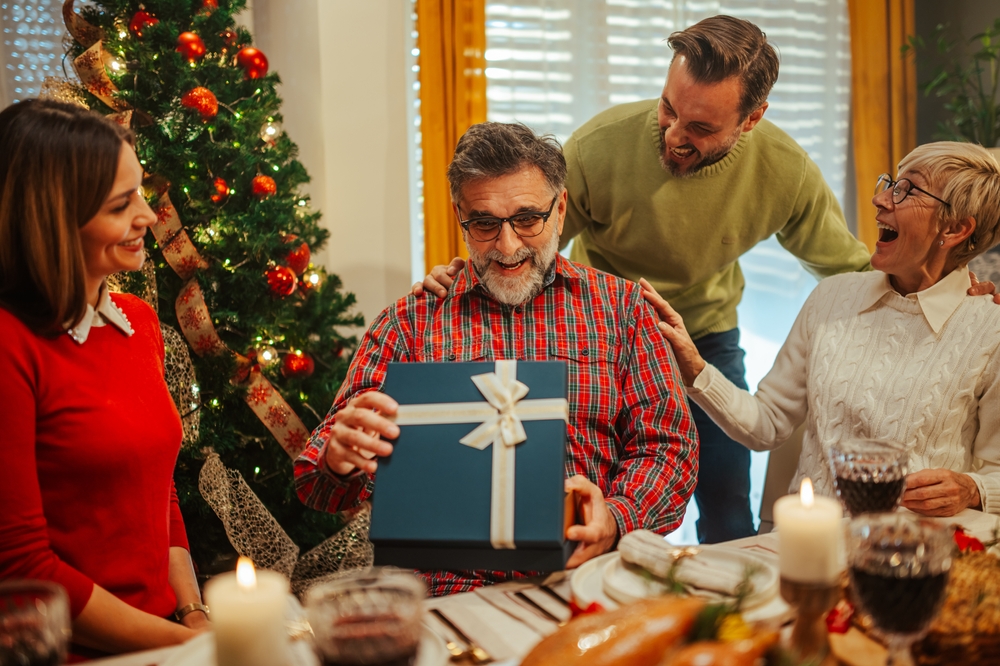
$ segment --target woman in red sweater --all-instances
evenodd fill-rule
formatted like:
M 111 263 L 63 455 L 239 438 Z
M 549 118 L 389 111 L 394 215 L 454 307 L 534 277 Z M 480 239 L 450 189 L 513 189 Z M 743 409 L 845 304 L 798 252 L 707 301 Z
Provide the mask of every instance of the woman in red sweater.
M 0 450 L 0 579 L 27 578 L 55 581 L 65 587 L 70 598 L 74 645 L 109 654 L 181 643 L 207 627 L 207 610 L 201 604 L 172 478 L 182 434 L 180 419 L 164 380 L 164 348 L 155 312 L 139 298 L 108 292 L 104 278 L 116 272 L 139 269 L 144 261 L 143 239 L 156 218 L 141 194 L 142 174 L 130 132 L 92 112 L 61 102 L 30 100 L 0 111 L 0 341 L 0 401 L 4 416 Z M 182 623 L 167 620 L 177 613 Z

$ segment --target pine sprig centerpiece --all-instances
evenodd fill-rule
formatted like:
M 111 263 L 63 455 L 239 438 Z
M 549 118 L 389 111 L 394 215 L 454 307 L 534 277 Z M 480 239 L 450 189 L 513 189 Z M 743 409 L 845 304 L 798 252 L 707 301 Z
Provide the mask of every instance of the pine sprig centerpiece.
M 159 219 L 145 241 L 154 267 L 160 321 L 180 331 L 191 348 L 199 394 L 187 406 L 200 412 L 200 440 L 182 448 L 175 477 L 195 560 L 206 574 L 231 550 L 221 524 L 198 493 L 198 474 L 206 455 L 214 450 L 227 468 L 238 470 L 283 529 L 304 551 L 330 536 L 341 526 L 336 517 L 305 508 L 294 495 L 291 458 L 327 410 L 342 380 L 356 339 L 342 332 L 364 322 L 350 311 L 356 299 L 341 289 L 341 281 L 310 260 L 330 236 L 300 189 L 310 178 L 297 157 L 297 147 L 282 129 L 277 74 L 269 71 L 266 55 L 252 46 L 251 34 L 236 25 L 233 16 L 244 8 L 246 0 L 96 0 L 74 13 L 73 0 L 67 0 L 64 10 L 73 39 L 68 54 L 85 86 L 86 105 L 131 125 L 137 136 L 137 154 L 149 177 L 143 188 Z M 124 279 L 126 290 L 148 294 L 142 273 Z

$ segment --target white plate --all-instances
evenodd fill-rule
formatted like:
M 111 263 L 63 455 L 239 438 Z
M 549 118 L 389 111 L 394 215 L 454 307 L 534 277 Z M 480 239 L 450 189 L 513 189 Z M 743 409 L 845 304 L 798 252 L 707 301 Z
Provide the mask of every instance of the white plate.
M 180 646 L 161 666 L 216 666 L 214 634 L 210 632 L 198 636 Z M 449 660 L 449 654 L 443 640 L 428 629 L 424 627 L 415 666 L 445 666 Z M 319 661 L 308 642 L 303 640 L 291 642 L 291 651 L 292 655 L 291 666 L 319 666 Z
M 603 588 L 603 582 L 604 567 L 610 562 L 619 557 L 619 553 L 611 552 L 589 560 L 572 572 L 570 579 L 571 592 L 574 603 L 581 609 L 585 609 L 595 602 L 607 609 L 616 609 L 619 605 L 605 594 Z
M 605 591 L 604 581 L 607 570 L 621 558 L 619 552 L 612 552 L 588 561 L 572 572 L 570 582 L 573 599 L 578 607 L 585 608 L 595 601 L 606 610 L 618 608 L 620 604 L 610 597 Z M 753 608 L 745 610 L 742 614 L 746 622 L 782 623 L 792 616 L 793 611 L 781 598 L 779 594 L 774 594 L 770 599 Z M 773 571 L 773 565 L 761 560 L 763 565 Z M 721 550 L 725 547 L 716 547 Z
M 686 571 L 695 569 L 702 578 L 715 572 L 737 581 L 748 567 L 755 567 L 756 571 L 750 578 L 754 591 L 745 598 L 744 608 L 750 609 L 765 605 L 779 593 L 779 575 L 777 569 L 745 551 L 723 547 L 703 547 L 695 557 L 683 559 L 678 565 L 677 576 L 683 583 Z M 610 597 L 620 603 L 629 603 L 653 596 L 659 596 L 667 592 L 666 586 L 649 576 L 645 576 L 629 567 L 618 557 L 605 566 L 603 578 L 603 590 Z M 694 590 L 691 594 L 713 601 L 726 599 L 724 595 L 705 590 Z

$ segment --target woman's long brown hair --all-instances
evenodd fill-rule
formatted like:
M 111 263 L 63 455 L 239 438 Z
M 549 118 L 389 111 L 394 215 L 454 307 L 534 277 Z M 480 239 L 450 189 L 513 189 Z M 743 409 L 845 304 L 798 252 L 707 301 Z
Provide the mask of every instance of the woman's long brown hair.
M 0 307 L 6 308 L 38 334 L 54 335 L 80 320 L 86 311 L 85 266 L 78 229 L 96 216 L 113 187 L 123 142 L 133 145 L 132 133 L 95 113 L 64 102 L 34 99 L 11 105 L 0 113 Z

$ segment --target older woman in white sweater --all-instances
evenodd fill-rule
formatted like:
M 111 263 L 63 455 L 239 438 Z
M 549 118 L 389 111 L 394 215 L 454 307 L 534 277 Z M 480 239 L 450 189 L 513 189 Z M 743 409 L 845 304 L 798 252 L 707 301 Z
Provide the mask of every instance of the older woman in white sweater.
M 786 440 L 800 423 L 806 421 L 803 447 L 793 487 L 809 475 L 821 493 L 832 495 L 834 491 L 825 451 L 832 443 L 848 438 L 890 439 L 905 445 L 911 454 L 903 506 L 927 515 L 949 516 L 969 507 L 1000 515 L 1000 311 L 987 296 L 970 296 L 969 260 L 1000 241 L 1000 165 L 985 149 L 972 144 L 941 142 L 918 147 L 900 162 L 897 181 L 883 174 L 873 197 L 880 236 L 870 262 L 875 271 L 840 275 L 824 279 L 809 296 L 774 364 L 754 395 L 738 388 L 700 357 L 678 314 L 643 280 L 645 298 L 659 311 L 661 331 L 672 346 L 690 397 L 734 439 L 754 450 L 770 450 Z

